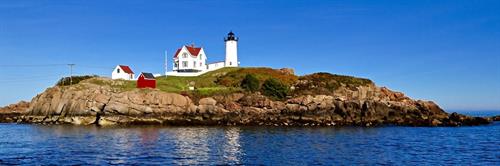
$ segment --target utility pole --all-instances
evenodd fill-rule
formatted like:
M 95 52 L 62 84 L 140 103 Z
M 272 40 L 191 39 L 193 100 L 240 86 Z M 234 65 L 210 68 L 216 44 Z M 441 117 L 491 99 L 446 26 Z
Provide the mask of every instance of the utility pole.
M 75 64 L 67 64 L 70 68 L 70 85 L 72 85 L 72 80 L 73 66 L 75 66 Z

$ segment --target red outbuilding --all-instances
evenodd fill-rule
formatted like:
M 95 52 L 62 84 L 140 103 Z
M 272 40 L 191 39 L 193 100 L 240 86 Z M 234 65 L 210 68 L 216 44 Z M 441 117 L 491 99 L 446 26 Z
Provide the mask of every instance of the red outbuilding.
M 156 80 L 153 74 L 149 73 L 144 73 L 144 72 L 140 74 L 137 80 L 137 88 L 156 88 Z

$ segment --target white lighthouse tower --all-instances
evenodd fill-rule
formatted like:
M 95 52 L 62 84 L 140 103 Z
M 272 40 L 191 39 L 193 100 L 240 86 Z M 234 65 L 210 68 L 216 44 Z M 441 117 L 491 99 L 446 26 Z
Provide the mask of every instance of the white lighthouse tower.
M 236 37 L 235 36 L 233 32 L 229 32 L 227 37 L 224 38 L 226 51 L 225 62 L 225 67 L 238 67 L 239 65 L 238 59 L 237 56 L 237 46 L 238 38 Z

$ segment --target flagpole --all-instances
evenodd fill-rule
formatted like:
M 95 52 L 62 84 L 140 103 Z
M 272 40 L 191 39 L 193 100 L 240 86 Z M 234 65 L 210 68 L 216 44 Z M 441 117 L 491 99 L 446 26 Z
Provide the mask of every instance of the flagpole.
M 167 77 L 168 67 L 168 54 L 166 49 L 165 51 L 165 77 Z

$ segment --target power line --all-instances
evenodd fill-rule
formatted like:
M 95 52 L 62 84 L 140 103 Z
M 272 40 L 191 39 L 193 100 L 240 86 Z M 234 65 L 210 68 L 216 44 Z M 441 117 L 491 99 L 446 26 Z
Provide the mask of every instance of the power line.
M 65 76 L 65 74 L 54 74 L 38 75 L 23 75 L 25 74 L 21 75 L 18 74 L 8 75 L 12 73 L 8 73 L 6 74 L 2 74 L 2 77 L 0 77 L 0 81 L 3 80 L 8 80 L 17 79 L 22 78 L 20 79 L 27 78 L 41 78 L 55 76 Z
M 70 84 L 72 84 L 72 80 L 74 69 L 82 67 L 83 68 L 104 69 L 109 70 L 113 70 L 114 67 L 97 66 L 87 65 L 79 65 L 72 63 L 68 64 L 0 64 L 0 68 L 4 67 L 5 68 L 9 68 L 30 67 L 57 67 L 68 66 L 70 71 L 69 70 Z M 33 76 L 19 75 L 11 75 L 12 77 L 11 78 L 5 77 L 1 77 L 0 79 L 0 83 L 17 83 L 22 82 L 24 83 L 33 81 L 50 80 L 58 81 L 54 78 L 62 78 L 66 77 L 65 74 L 51 74 L 47 75 L 37 75 Z M 91 74 L 85 74 L 88 75 L 92 75 L 107 76 L 110 74 L 97 74 L 93 73 Z M 83 74 L 78 74 L 81 75 Z
M 0 67 L 48 67 L 63 66 L 72 65 L 70 64 L 0 64 Z M 114 67 L 104 66 L 100 66 L 86 65 L 82 65 L 78 64 L 78 67 L 81 68 L 86 68 L 103 69 L 107 69 L 111 70 L 115 68 Z M 76 65 L 75 63 L 74 65 Z
M 15 65 L 11 64 L 2 64 L 4 65 L 0 65 L 0 67 L 47 67 L 60 66 L 64 66 L 68 64 L 13 64 Z
M 57 78 L 63 78 L 61 77 L 49 77 L 45 78 L 28 78 L 24 79 L 10 80 L 0 80 L 0 83 L 15 83 L 28 82 L 28 83 L 33 81 L 37 81 L 44 80 L 42 81 L 51 80 L 58 81 Z
M 38 76 L 36 77 L 26 76 L 18 78 L 10 79 L 0 79 L 0 83 L 9 83 L 24 82 L 41 81 L 39 80 L 52 81 L 58 81 L 63 78 L 68 78 L 68 76 L 60 75 L 49 75 L 45 76 Z M 94 75 L 102 77 L 107 77 L 107 74 L 100 74 L 94 73 L 90 74 L 76 73 L 72 73 L 75 75 L 82 75 L 80 76 L 87 75 Z
M 86 68 L 101 69 L 112 70 L 115 68 L 113 67 L 98 66 L 83 65 L 78 65 L 78 68 Z

